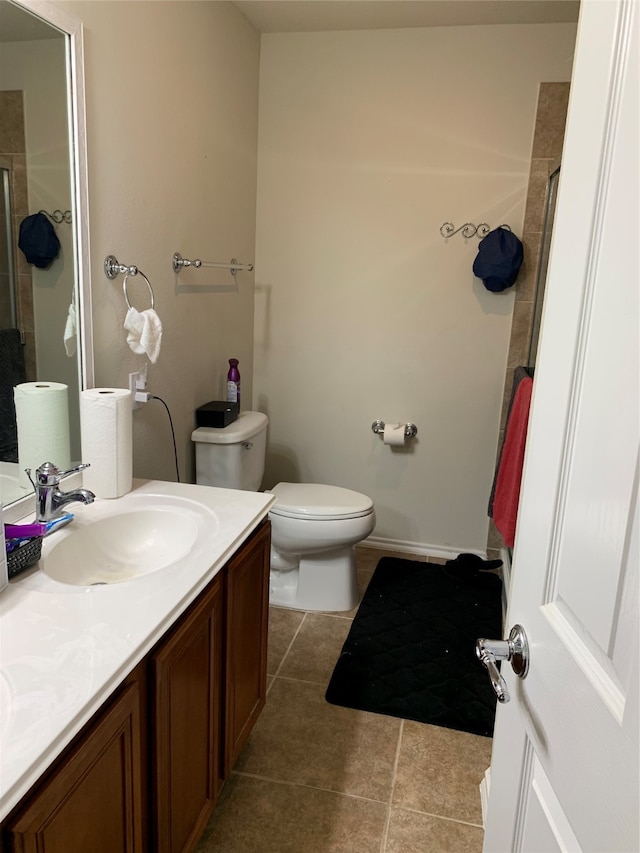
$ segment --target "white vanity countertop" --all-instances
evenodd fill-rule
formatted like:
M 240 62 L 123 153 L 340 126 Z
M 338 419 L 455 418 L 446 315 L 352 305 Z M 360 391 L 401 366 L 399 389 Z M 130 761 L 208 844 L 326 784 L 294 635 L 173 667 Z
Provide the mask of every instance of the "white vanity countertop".
M 176 498 L 195 503 L 211 512 L 211 533 L 179 565 L 170 566 L 126 582 L 99 586 L 75 586 L 54 581 L 38 565 L 13 579 L 0 596 L 0 820 L 6 816 L 77 733 L 215 575 L 266 515 L 275 501 L 273 495 L 159 481 L 134 481 L 133 491 L 123 499 L 128 501 Z M 72 527 L 91 515 L 116 506 L 117 501 L 96 501 L 93 505 L 70 504 L 68 509 L 76 515 L 73 524 L 44 538 L 42 558 L 64 535 L 73 535 Z

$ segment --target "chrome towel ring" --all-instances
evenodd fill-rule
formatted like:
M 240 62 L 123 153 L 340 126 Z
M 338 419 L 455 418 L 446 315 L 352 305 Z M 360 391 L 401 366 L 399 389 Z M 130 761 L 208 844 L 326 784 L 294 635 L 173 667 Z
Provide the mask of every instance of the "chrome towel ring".
M 144 280 L 148 288 L 151 304 L 151 309 L 154 309 L 155 302 L 153 289 L 148 278 L 137 266 L 133 265 L 127 266 L 120 263 L 114 255 L 108 255 L 104 261 L 104 269 L 107 279 L 114 280 L 118 274 L 124 274 L 123 289 L 123 293 L 127 307 L 131 310 L 132 306 L 128 297 L 127 286 L 128 277 L 140 275 Z
M 146 283 L 148 288 L 151 303 L 150 308 L 154 310 L 154 293 L 151 285 L 147 277 L 141 270 L 137 269 L 135 273 L 131 272 L 126 274 L 123 281 L 123 291 L 126 304 L 130 310 L 132 306 L 128 297 L 127 288 L 127 281 L 130 275 L 138 275 L 142 277 Z

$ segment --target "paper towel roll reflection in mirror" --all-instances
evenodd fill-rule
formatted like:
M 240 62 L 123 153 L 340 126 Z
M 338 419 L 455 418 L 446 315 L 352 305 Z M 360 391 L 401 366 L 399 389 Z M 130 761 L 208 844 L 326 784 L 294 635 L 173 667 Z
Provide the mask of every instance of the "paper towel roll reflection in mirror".
M 30 489 L 31 485 L 23 469 L 30 468 L 34 471 L 45 462 L 52 462 L 63 471 L 70 467 L 70 447 L 68 401 L 68 386 L 62 383 L 42 381 L 17 384 L 14 389 L 14 397 L 18 443 L 19 482 Z

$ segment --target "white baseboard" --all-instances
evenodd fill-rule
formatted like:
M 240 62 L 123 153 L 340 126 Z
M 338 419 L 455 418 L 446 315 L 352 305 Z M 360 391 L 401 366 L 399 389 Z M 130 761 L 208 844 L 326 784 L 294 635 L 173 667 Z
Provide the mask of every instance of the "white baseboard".
M 479 787 L 480 791 L 482 814 L 482 823 L 484 828 L 486 821 L 486 817 L 488 806 L 490 785 L 491 769 L 490 767 L 486 770 Z
M 487 558 L 486 551 L 473 549 L 455 548 L 403 540 L 399 540 L 370 536 L 359 544 L 368 547 L 383 550 L 394 551 L 400 553 L 414 554 L 447 559 L 453 559 L 461 553 L 471 553 L 475 554 L 483 559 Z

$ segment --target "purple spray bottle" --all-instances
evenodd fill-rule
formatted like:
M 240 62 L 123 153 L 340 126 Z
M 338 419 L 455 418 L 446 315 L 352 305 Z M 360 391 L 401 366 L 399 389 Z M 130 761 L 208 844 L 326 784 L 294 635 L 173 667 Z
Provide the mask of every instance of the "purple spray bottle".
M 227 402 L 237 402 L 239 410 L 240 406 L 240 374 L 238 368 L 239 360 L 232 357 L 229 361 L 230 366 L 227 377 Z

